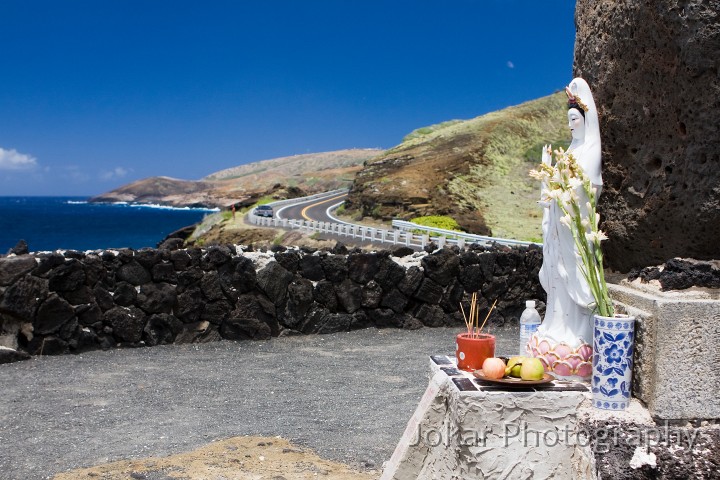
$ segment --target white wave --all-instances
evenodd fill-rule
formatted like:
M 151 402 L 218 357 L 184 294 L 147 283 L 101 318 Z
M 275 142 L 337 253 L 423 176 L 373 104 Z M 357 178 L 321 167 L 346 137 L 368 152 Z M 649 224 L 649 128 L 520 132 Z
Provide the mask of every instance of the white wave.
M 128 205 L 131 207 L 148 208 L 163 209 L 167 210 L 190 211 L 198 211 L 217 212 L 221 210 L 218 208 L 194 207 L 175 207 L 166 205 L 154 204 L 140 204 L 134 203 Z
M 85 204 L 89 203 L 86 201 L 75 201 L 69 200 L 64 203 L 72 205 L 81 204 Z

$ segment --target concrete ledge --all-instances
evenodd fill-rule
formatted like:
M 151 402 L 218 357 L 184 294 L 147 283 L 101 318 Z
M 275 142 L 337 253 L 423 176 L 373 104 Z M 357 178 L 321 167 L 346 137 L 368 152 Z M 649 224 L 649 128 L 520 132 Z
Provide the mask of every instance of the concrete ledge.
M 436 357 L 431 363 L 432 376 L 428 388 L 382 476 L 382 480 L 429 479 L 473 479 L 496 478 L 572 479 L 577 478 L 573 471 L 577 440 L 577 412 L 580 405 L 589 398 L 589 391 L 584 384 L 556 381 L 555 386 L 546 388 L 524 388 L 485 386 L 473 380 L 468 373 L 455 370 L 453 365 L 438 365 Z
M 609 286 L 611 297 L 631 314 L 637 316 L 633 379 L 633 396 L 643 401 L 647 406 L 652 416 L 659 420 L 720 419 L 720 404 L 716 398 L 716 393 L 720 388 L 720 371 L 716 368 L 720 359 L 720 293 L 708 289 L 694 288 L 682 291 L 662 292 L 658 285 L 624 281 L 619 284 Z

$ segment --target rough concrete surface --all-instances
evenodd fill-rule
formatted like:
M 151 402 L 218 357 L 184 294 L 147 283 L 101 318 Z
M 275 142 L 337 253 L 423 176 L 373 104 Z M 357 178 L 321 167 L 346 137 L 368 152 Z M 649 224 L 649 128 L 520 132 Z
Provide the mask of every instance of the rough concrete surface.
M 609 286 L 612 297 L 632 315 L 636 316 L 635 363 L 633 370 L 633 396 L 645 402 L 653 417 L 662 420 L 720 419 L 720 405 L 717 400 L 717 393 L 720 388 L 720 374 L 715 367 L 720 360 L 720 353 L 717 346 L 720 341 L 720 301 L 713 290 L 696 288 L 680 291 L 662 292 L 657 284 L 643 284 L 638 281 Z
M 285 337 L 264 341 L 244 341 L 88 352 L 83 354 L 36 358 L 23 362 L 0 365 L 1 401 L 0 406 L 0 471 L 4 480 L 50 478 L 54 473 L 116 460 L 168 455 L 197 448 L 213 441 L 243 435 L 281 436 L 300 446 L 312 448 L 322 457 L 365 468 L 379 468 L 390 456 L 427 385 L 428 354 L 453 354 L 455 329 L 427 328 L 414 331 L 369 329 L 329 335 Z M 519 334 L 516 326 L 496 330 L 498 352 L 513 352 Z

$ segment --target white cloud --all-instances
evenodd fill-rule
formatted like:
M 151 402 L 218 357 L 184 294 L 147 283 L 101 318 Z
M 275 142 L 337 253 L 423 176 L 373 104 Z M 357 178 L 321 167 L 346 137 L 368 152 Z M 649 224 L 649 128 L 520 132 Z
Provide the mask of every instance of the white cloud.
M 515 67 L 514 63 L 511 61 L 507 61 L 507 67 L 511 69 L 514 69 Z
M 21 170 L 29 170 L 34 169 L 37 165 L 37 160 L 32 156 L 20 153 L 13 149 L 6 150 L 0 147 L 0 170 L 12 170 L 16 171 Z
M 124 177 L 128 175 L 133 169 L 128 169 L 121 167 L 117 167 L 112 170 L 104 172 L 99 176 L 103 180 L 108 180 L 119 179 Z

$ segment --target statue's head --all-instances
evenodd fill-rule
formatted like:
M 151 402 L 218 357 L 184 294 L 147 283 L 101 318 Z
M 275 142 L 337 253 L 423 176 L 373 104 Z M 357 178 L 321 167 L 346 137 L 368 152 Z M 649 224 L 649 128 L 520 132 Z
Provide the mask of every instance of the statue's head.
M 568 98 L 568 125 L 571 131 L 572 137 L 575 140 L 584 140 L 585 134 L 585 119 L 588 108 L 578 94 L 578 82 L 576 78 L 565 90 Z
M 574 107 L 570 107 L 567 114 L 568 116 L 568 125 L 571 131 L 572 138 L 576 140 L 583 140 L 585 136 L 585 119 L 584 112 L 579 108 Z

